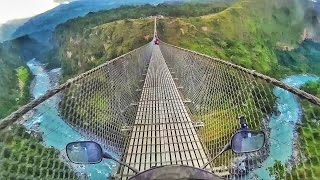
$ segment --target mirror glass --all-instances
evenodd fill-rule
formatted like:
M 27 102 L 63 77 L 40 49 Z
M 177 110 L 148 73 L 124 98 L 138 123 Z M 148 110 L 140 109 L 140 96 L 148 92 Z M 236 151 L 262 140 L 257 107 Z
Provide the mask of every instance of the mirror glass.
M 236 133 L 233 137 L 231 143 L 232 150 L 236 153 L 244 153 L 253 152 L 261 149 L 263 146 L 265 142 L 265 134 L 261 131 L 256 131 L 244 130 Z
M 95 142 L 91 141 L 81 141 L 77 142 L 73 142 L 68 144 L 66 148 L 67 155 L 70 161 L 74 162 L 73 163 L 92 164 L 98 163 L 102 161 L 102 156 L 103 154 L 101 146 Z

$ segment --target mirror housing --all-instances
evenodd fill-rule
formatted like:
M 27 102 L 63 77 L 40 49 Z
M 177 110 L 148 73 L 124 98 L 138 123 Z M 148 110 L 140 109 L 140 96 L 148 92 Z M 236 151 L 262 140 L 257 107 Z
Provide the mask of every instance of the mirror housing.
M 203 169 L 207 167 L 207 166 L 220 156 L 220 155 L 229 150 L 232 149 L 232 151 L 239 154 L 242 153 L 247 153 L 254 152 L 259 150 L 264 146 L 265 142 L 265 133 L 262 131 L 255 131 L 249 130 L 245 129 L 247 130 L 242 130 L 238 131 L 232 136 L 231 141 L 227 144 L 225 146 L 217 155 L 204 165 L 200 168 Z
M 96 164 L 101 162 L 103 158 L 103 151 L 101 147 L 98 143 L 91 141 L 80 141 L 76 142 L 72 142 L 66 145 L 66 152 L 69 160 L 74 163 L 79 164 Z
M 231 143 L 231 149 L 236 153 L 247 153 L 254 152 L 259 150 L 264 146 L 265 142 L 265 133 L 262 131 L 242 130 L 240 130 L 232 136 Z

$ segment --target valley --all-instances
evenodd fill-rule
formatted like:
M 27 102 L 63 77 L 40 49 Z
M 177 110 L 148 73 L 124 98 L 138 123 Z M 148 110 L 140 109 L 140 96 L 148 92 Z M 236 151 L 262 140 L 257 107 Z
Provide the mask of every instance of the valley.
M 124 2 L 125 6 L 110 2 L 82 9 L 73 14 L 69 12 L 67 4 L 50 11 L 47 15 L 43 14 L 36 17 L 17 29 L 13 36 L 18 38 L 0 43 L 0 120 L 34 98 L 38 97 L 51 88 L 49 74 L 52 69 L 61 68 L 61 77 L 57 78 L 57 84 L 65 82 L 70 78 L 74 77 L 145 44 L 151 41 L 153 37 L 153 16 L 158 15 L 164 16 L 158 20 L 158 35 L 162 41 L 211 56 L 216 57 L 284 81 L 289 84 L 300 88 L 319 97 L 320 88 L 319 84 L 320 68 L 320 44 L 312 40 L 317 40 L 319 22 L 318 3 L 307 1 L 285 0 L 280 2 L 276 0 L 249 0 L 197 3 L 168 3 L 160 4 L 164 1 L 158 1 L 151 5 L 143 5 L 146 1 L 141 0 L 133 3 L 138 6 L 127 5 L 129 1 Z M 287 94 L 278 89 L 274 89 L 274 94 L 278 99 L 275 105 L 281 115 L 272 115 L 270 123 L 271 131 L 271 158 L 266 161 L 266 168 L 257 170 L 256 174 L 260 177 L 269 177 L 269 173 L 279 174 L 279 168 L 271 169 L 283 165 L 275 164 L 273 158 L 279 159 L 285 164 L 290 161 L 295 150 L 293 143 L 295 139 L 294 134 L 301 131 L 305 137 L 313 136 L 314 131 L 318 131 L 317 127 L 311 130 L 308 128 L 315 123 L 310 121 L 304 126 L 297 128 L 295 124 L 305 119 L 319 118 L 320 114 L 316 109 L 305 102 L 298 102 L 291 94 Z M 41 122 L 39 126 L 44 132 L 44 138 L 41 142 L 56 149 L 62 150 L 67 142 L 83 138 L 78 132 L 68 126 L 59 115 L 58 103 L 60 99 L 55 99 L 48 105 L 38 109 L 25 125 L 30 130 L 34 130 L 34 125 Z M 84 167 L 72 167 L 77 171 L 102 177 L 101 173 L 111 175 L 116 165 L 108 161 L 104 165 L 108 166 L 107 170 L 101 172 L 101 166 Z M 285 130 L 274 128 L 286 120 L 287 116 L 294 117 L 293 123 L 287 122 L 289 128 Z M 312 144 L 301 151 L 314 152 L 312 138 L 305 140 L 301 138 L 301 143 Z M 300 165 L 296 170 L 296 177 L 313 177 L 303 175 Z M 275 140 L 280 133 L 286 141 L 286 146 Z M 65 134 L 52 133 L 52 127 L 64 129 Z M 61 135 L 67 137 L 63 143 L 57 143 L 55 139 Z M 55 16 L 55 12 L 65 12 L 65 17 Z M 301 117 L 297 111 L 306 111 L 306 117 Z M 47 119 L 56 120 L 57 124 L 50 124 Z M 65 166 L 70 176 L 74 176 L 68 166 Z M 289 153 L 285 156 L 280 156 L 284 150 Z M 75 3 L 73 7 L 82 7 L 83 5 Z M 59 159 L 55 153 L 52 159 Z M 318 161 L 313 162 L 306 162 L 307 166 Z M 51 151 L 49 148 L 42 151 Z M 43 116 L 45 112 L 49 114 Z

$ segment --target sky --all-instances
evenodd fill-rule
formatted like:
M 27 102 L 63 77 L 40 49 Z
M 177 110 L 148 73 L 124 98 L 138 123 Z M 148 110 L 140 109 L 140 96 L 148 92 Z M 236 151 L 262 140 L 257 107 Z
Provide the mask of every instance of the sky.
M 57 0 L 0 0 L 0 24 L 4 23 L 9 20 L 23 18 L 29 17 L 42 13 L 55 7 L 59 4 Z

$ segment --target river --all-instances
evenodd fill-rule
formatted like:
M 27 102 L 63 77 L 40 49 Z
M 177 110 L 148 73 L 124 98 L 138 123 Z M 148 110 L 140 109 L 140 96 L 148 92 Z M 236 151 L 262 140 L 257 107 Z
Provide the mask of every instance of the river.
M 275 88 L 273 92 L 278 99 L 277 102 L 277 110 L 281 113 L 273 114 L 269 123 L 269 127 L 271 128 L 270 137 L 270 154 L 267 159 L 263 162 L 262 167 L 256 170 L 254 174 L 258 175 L 259 179 L 267 180 L 272 179 L 269 175 L 269 171 L 266 169 L 273 166 L 276 160 L 280 161 L 284 164 L 288 162 L 291 158 L 294 152 L 294 148 L 293 144 L 295 139 L 294 137 L 295 133 L 295 127 L 296 123 L 300 122 L 302 116 L 301 111 L 300 104 L 297 98 L 293 94 L 289 92 L 279 88 Z M 290 76 L 281 81 L 287 84 L 294 87 L 299 88 L 308 82 L 312 81 L 316 81 L 320 79 L 319 77 L 312 76 L 308 75 L 297 75 L 293 76 Z
M 57 107 L 58 107 L 59 98 L 55 96 L 48 101 L 39 106 L 35 112 L 29 120 L 25 122 L 25 126 L 29 129 L 37 130 L 43 133 L 43 139 L 44 144 L 50 147 L 51 146 L 61 151 L 62 154 L 65 154 L 65 146 L 70 142 L 80 140 L 88 140 L 73 129 L 67 124 L 63 121 L 59 115 Z M 37 98 L 46 93 L 50 89 L 54 86 L 50 81 L 50 75 L 55 76 L 59 74 L 60 69 L 54 69 L 49 72 L 45 70 L 43 66 L 36 60 L 34 59 L 27 62 L 27 64 L 34 76 L 33 85 L 31 89 L 31 92 L 34 98 Z M 101 163 L 94 165 L 72 165 L 78 172 L 87 174 L 90 178 L 95 180 L 104 179 L 112 175 L 114 170 L 117 165 L 112 160 L 106 160 Z

